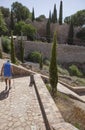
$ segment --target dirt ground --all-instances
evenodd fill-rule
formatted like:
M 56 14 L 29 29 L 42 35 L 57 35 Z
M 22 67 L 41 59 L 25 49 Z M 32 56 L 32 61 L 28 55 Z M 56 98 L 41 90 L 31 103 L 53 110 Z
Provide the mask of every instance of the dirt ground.
M 72 99 L 69 97 L 63 94 L 59 93 L 58 95 L 59 96 L 54 99 L 56 104 L 60 111 L 65 121 L 71 123 L 72 124 L 80 130 L 85 130 L 85 103 L 82 103 L 76 100 Z

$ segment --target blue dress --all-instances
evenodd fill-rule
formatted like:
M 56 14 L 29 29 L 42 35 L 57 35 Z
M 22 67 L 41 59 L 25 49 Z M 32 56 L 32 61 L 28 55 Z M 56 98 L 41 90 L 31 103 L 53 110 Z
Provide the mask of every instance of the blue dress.
M 11 64 L 8 62 L 4 64 L 4 76 L 7 77 L 11 77 L 12 75 L 11 68 Z

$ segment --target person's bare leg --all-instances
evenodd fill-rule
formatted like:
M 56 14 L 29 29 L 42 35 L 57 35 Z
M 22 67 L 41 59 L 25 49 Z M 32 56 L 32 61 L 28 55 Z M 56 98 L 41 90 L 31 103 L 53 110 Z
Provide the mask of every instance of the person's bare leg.
M 5 90 L 7 90 L 7 77 L 5 80 L 6 87 Z
M 9 89 L 11 89 L 11 79 L 9 79 Z

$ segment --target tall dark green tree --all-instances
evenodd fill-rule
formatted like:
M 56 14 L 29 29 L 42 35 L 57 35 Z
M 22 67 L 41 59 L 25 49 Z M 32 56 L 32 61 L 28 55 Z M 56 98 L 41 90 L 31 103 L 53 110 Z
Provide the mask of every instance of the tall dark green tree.
M 71 22 L 69 26 L 68 36 L 67 41 L 68 44 L 72 45 L 73 43 L 74 31 L 73 23 Z
M 11 31 L 11 62 L 15 64 L 16 62 L 15 53 L 15 49 L 13 39 L 13 33 Z
M 48 43 L 52 42 L 51 41 L 51 35 L 50 24 L 50 20 L 48 19 L 46 26 L 46 38 Z
M 57 13 L 56 4 L 54 4 L 54 10 L 52 16 L 52 21 L 53 23 L 57 23 Z
M 40 62 L 39 66 L 40 64 L 40 68 L 42 71 L 43 65 L 43 60 L 42 55 L 41 53 L 40 58 L 39 64 Z
M 49 13 L 49 21 L 51 22 L 52 21 L 51 10 Z
M 62 16 L 63 18 L 62 13 L 63 10 L 61 9 L 63 8 L 62 1 L 60 1 L 60 5 L 59 16 L 59 24 L 62 25 L 62 21 L 63 19 Z
M 56 33 L 55 31 L 54 35 L 52 47 L 51 56 L 50 64 L 49 71 L 49 78 L 52 90 L 52 95 L 54 95 L 55 94 L 57 90 L 58 76 L 57 63 L 57 59 L 56 50 L 57 38 Z
M 21 35 L 20 48 L 20 57 L 22 64 L 24 61 L 24 48 L 23 39 L 23 35 L 21 31 Z
M 34 7 L 32 10 L 32 21 L 36 20 L 35 19 Z
M 10 27 L 11 25 L 11 31 L 15 30 L 14 29 L 15 24 L 14 23 L 13 11 L 11 9 L 11 22 Z

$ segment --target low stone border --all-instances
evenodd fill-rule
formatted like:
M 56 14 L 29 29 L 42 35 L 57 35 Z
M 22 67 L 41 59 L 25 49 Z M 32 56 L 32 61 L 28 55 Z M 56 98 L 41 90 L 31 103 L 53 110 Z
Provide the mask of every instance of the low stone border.
M 85 92 L 85 87 L 73 87 L 59 80 L 59 83 L 63 84 L 65 86 L 76 93 L 78 93 L 78 94 L 82 92 Z
M 40 104 L 40 105 L 42 109 L 42 114 L 44 111 L 44 117 L 43 117 L 47 124 L 47 130 L 77 130 L 79 130 L 70 124 L 64 121 L 64 120 L 61 114 L 60 113 L 59 109 L 57 108 L 52 98 L 45 85 L 45 84 L 42 79 L 40 75 L 39 74 L 35 74 L 34 77 L 35 84 L 35 88 L 37 92 L 38 97 Z M 49 126 L 49 129 L 48 128 Z

